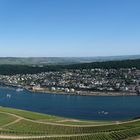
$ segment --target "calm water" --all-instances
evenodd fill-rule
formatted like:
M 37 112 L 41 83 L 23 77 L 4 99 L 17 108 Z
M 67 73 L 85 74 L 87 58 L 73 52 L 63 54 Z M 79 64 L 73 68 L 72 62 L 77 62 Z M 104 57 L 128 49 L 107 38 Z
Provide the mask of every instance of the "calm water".
M 140 116 L 140 97 L 136 96 L 122 97 L 106 97 L 76 96 L 63 95 L 45 94 L 41 94 L 33 93 L 26 91 L 17 92 L 16 89 L 2 88 L 0 88 L 0 106 L 12 107 L 22 109 L 34 111 L 43 113 L 56 115 L 66 117 L 84 119 L 104 120 L 103 119 L 109 120 L 113 120 L 128 119 Z

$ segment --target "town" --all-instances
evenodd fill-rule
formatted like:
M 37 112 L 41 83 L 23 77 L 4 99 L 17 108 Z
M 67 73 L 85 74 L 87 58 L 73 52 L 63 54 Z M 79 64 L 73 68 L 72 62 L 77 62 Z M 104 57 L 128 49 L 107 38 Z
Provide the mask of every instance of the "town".
M 52 72 L 44 72 L 36 74 L 18 74 L 10 76 L 6 75 L 0 75 L 0 82 L 4 84 L 18 86 L 20 86 L 26 89 L 34 91 L 39 91 L 44 92 L 72 94 L 87 95 L 111 95 L 116 95 L 116 93 L 119 95 L 139 95 L 140 93 L 140 70 L 133 68 L 127 69 L 129 68 L 113 69 L 102 69 L 97 68 L 93 69 L 75 69 L 59 71 Z

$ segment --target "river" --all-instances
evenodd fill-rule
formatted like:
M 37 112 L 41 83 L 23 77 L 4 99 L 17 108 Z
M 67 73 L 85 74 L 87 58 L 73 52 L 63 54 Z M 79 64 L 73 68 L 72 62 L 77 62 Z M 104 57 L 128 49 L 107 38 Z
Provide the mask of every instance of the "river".
M 131 119 L 140 116 L 140 96 L 82 96 L 66 95 L 50 94 L 36 93 L 30 92 L 26 90 L 20 91 L 16 91 L 16 88 L 10 88 L 0 87 L 0 106 L 10 107 L 27 110 L 43 113 L 60 116 L 64 117 L 80 119 L 93 120 L 118 120 Z

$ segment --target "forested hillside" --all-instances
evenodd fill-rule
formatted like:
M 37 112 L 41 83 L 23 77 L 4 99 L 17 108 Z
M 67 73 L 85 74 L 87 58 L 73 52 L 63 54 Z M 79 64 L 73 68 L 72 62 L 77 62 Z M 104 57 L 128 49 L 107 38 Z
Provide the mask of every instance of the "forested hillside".
M 57 71 L 69 69 L 91 69 L 96 68 L 109 69 L 113 68 L 117 69 L 122 68 L 131 68 L 136 67 L 134 68 L 140 69 L 140 59 L 135 59 L 137 60 L 131 60 L 115 61 L 98 62 L 86 63 L 79 64 L 67 65 L 51 65 L 45 66 L 47 65 L 41 66 L 37 66 L 39 65 L 34 66 L 30 65 L 0 65 L 0 74 L 6 75 L 21 74 L 28 74 L 28 73 L 30 74 L 43 72 L 52 71 Z

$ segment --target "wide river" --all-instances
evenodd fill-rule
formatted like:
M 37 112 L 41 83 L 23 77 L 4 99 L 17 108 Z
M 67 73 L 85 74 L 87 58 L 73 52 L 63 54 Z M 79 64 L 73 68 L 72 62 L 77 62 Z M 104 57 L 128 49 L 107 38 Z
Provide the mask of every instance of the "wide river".
M 117 97 L 112 97 L 106 96 L 108 97 L 96 96 L 76 96 L 64 95 L 41 93 L 33 93 L 25 90 L 23 91 L 18 92 L 17 93 L 16 88 L 10 88 L 0 87 L 0 106 L 12 107 L 15 108 L 33 111 L 43 113 L 72 118 L 82 119 L 93 120 L 119 120 L 135 118 L 140 116 L 140 96 L 129 96 L 125 97 L 121 96 Z

